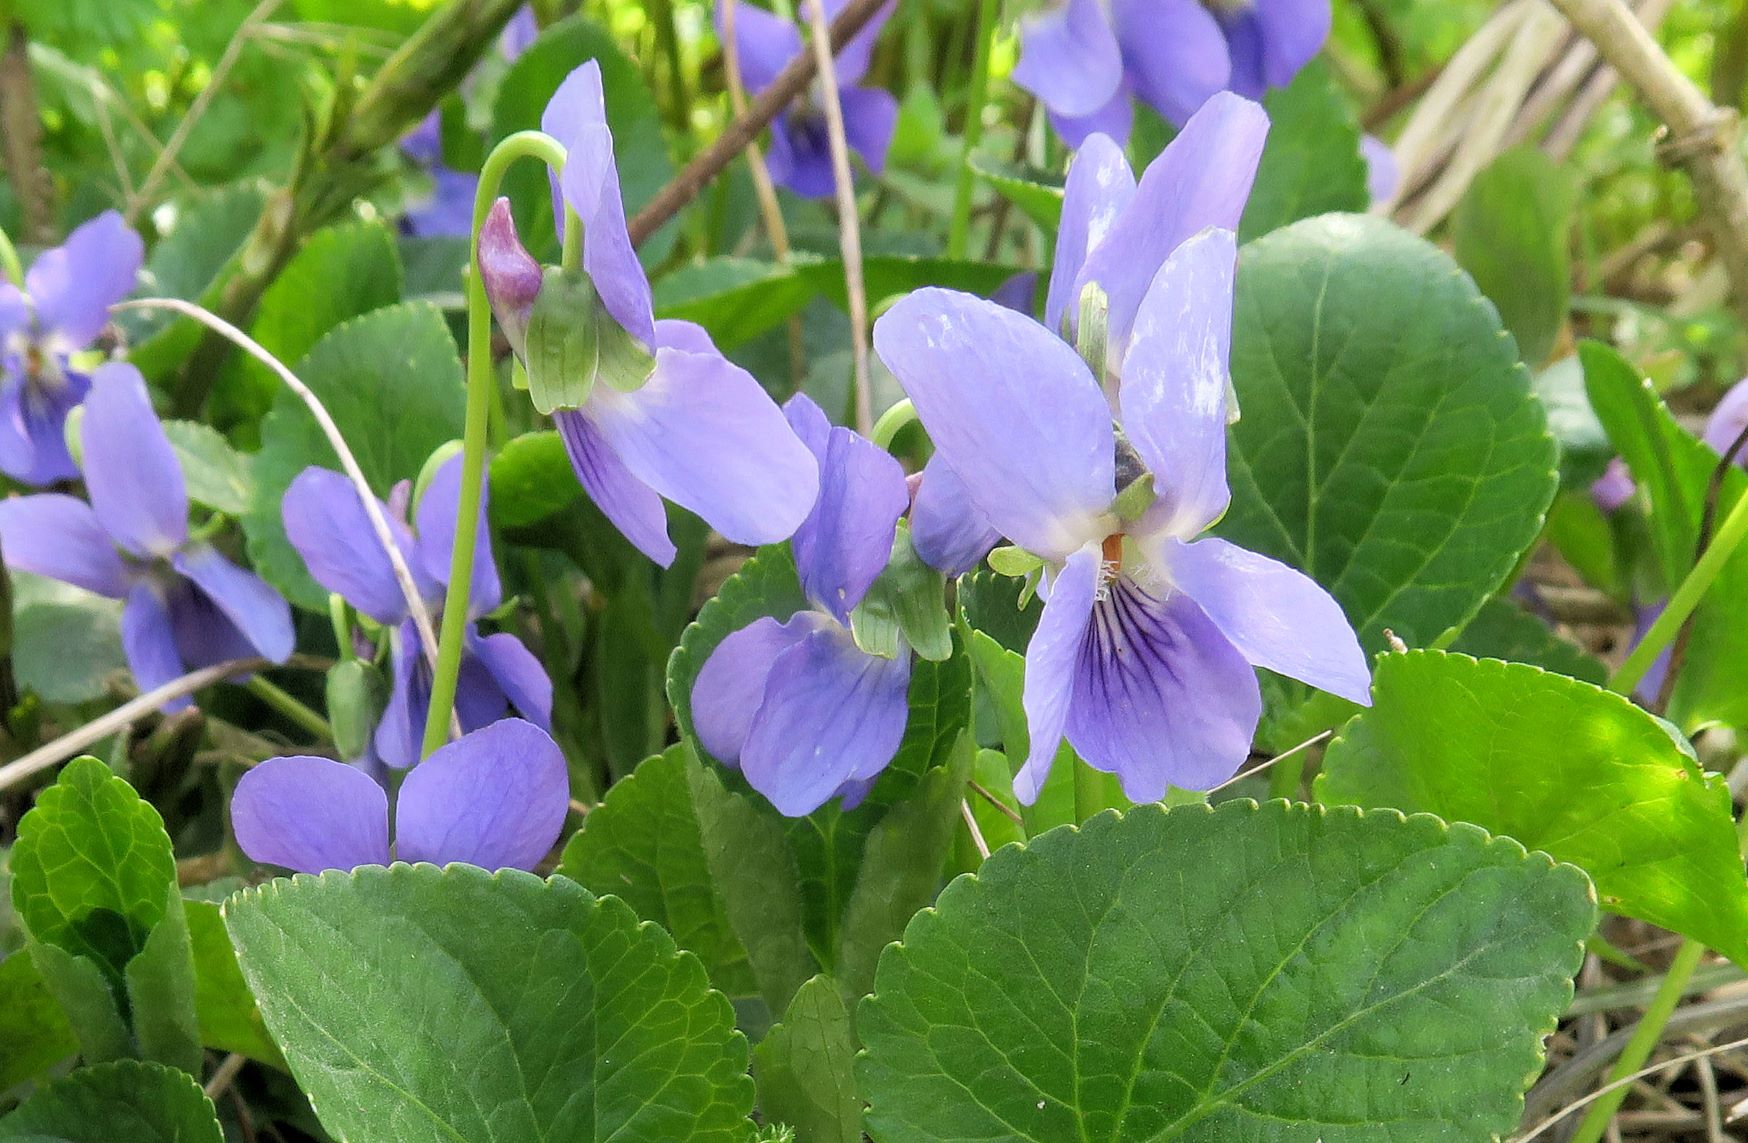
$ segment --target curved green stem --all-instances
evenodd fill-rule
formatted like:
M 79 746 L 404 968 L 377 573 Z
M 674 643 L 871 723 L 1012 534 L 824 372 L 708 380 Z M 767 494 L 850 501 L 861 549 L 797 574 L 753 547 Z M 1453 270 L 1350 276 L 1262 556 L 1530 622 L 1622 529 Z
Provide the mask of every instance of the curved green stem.
M 955 259 L 963 259 L 967 253 L 974 180 L 971 160 L 981 141 L 983 111 L 988 98 L 993 41 L 999 24 L 999 0 L 981 0 L 977 18 L 977 39 L 964 125 L 964 143 L 958 175 L 948 241 L 948 256 Z
M 886 410 L 875 423 L 870 434 L 872 442 L 884 450 L 889 450 L 898 433 L 907 426 L 918 421 L 919 417 L 910 398 L 904 398 L 897 402 Z
M 421 755 L 426 757 L 444 743 L 449 727 L 469 617 L 468 604 L 476 548 L 494 376 L 490 346 L 492 319 L 478 260 L 478 236 L 506 171 L 519 158 L 535 158 L 556 172 L 562 170 L 566 158 L 563 147 L 542 132 L 524 130 L 505 138 L 488 156 L 482 168 L 474 205 L 472 250 L 466 287 L 468 314 L 467 394 L 460 493 L 453 551 Z
M 25 273 L 20 259 L 15 247 L 3 228 L 0 228 L 0 271 L 15 285 L 22 290 L 25 286 Z
M 250 677 L 245 685 L 248 690 L 277 712 L 323 741 L 333 741 L 333 732 L 328 722 L 308 706 L 261 675 L 257 674 Z

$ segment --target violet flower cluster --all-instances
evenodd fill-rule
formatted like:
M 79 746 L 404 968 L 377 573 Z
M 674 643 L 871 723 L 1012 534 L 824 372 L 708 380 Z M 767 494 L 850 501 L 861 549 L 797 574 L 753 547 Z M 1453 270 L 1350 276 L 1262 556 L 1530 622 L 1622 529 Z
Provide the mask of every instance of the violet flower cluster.
M 378 764 L 402 770 L 418 761 L 433 681 L 407 601 L 354 485 L 341 473 L 310 466 L 291 483 L 281 506 L 287 535 L 317 582 L 389 632 L 392 679 L 390 694 L 367 756 L 356 760 L 366 772 L 379 773 Z M 479 634 L 476 620 L 500 606 L 503 591 L 484 522 L 485 502 L 482 494 L 480 527 L 471 580 L 469 616 L 454 707 L 464 733 L 501 720 L 512 707 L 544 732 L 550 730 L 552 684 L 539 661 L 513 633 Z M 458 454 L 437 467 L 413 512 L 416 531 L 407 527 L 408 488 L 402 483 L 382 509 L 423 602 L 436 617 L 444 601 L 454 544 L 461 486 L 461 458 Z
M 781 541 L 794 532 L 811 510 L 819 487 L 818 464 L 756 378 L 721 355 L 702 328 L 686 321 L 655 321 L 650 284 L 629 237 L 598 64 L 590 60 L 565 79 L 544 111 L 542 128 L 567 149 L 554 214 L 569 206 L 583 225 L 582 258 L 593 305 L 566 316 L 568 321 L 598 323 L 602 340 L 619 339 L 648 361 L 646 375 L 629 391 L 606 379 L 579 378 L 588 397 L 577 406 L 554 409 L 553 418 L 581 484 L 598 507 L 639 550 L 666 567 L 677 553 L 668 533 L 664 499 L 692 511 L 733 542 L 755 545 Z M 550 279 L 518 242 L 506 201 L 498 201 L 480 234 L 482 280 L 500 324 L 518 354 L 527 357 L 530 319 Z
M 532 870 L 559 839 L 569 804 L 568 778 L 562 751 L 545 731 L 520 719 L 504 719 L 440 747 L 410 771 L 394 797 L 393 840 L 390 835 L 390 793 L 363 771 L 330 759 L 311 756 L 274 757 L 254 766 L 239 781 L 231 803 L 232 826 L 239 846 L 253 860 L 307 873 L 391 862 L 469 863 L 491 870 L 510 868 Z
M 1064 736 L 1089 765 L 1118 775 L 1130 799 L 1156 801 L 1171 787 L 1206 790 L 1231 776 L 1248 754 L 1262 707 L 1254 666 L 1266 668 L 1363 704 L 1369 701 L 1369 666 L 1348 620 L 1325 590 L 1298 570 L 1205 533 L 1230 502 L 1225 466 L 1236 223 L 1245 204 L 1268 123 L 1260 108 L 1231 94 L 1209 100 L 1136 185 L 1116 143 L 1104 136 L 1090 138 L 1071 168 L 1045 325 L 981 298 L 942 289 L 919 290 L 892 307 L 875 325 L 875 348 L 911 398 L 937 450 L 934 459 L 965 494 L 964 532 L 992 529 L 1039 561 L 1046 607 L 1026 654 L 1024 697 L 1032 751 L 1014 780 L 1021 801 L 1035 800 Z M 1106 313 L 1107 335 L 1078 327 L 1079 302 L 1091 293 Z M 1107 346 L 1091 365 L 1053 330 L 1071 329 L 1082 347 Z
M 833 58 L 846 143 L 876 177 L 881 174 L 896 125 L 898 108 L 896 99 L 884 89 L 860 86 L 868 70 L 877 38 L 895 8 L 896 3 L 884 6 Z M 772 182 L 806 198 L 829 198 L 836 188 L 820 82 L 817 78 L 812 89 L 780 112 L 771 125 L 771 143 L 767 161 Z M 735 48 L 743 82 L 750 95 L 764 90 L 805 47 L 803 29 L 792 22 L 747 2 L 735 3 Z M 848 0 L 823 0 L 827 21 L 835 19 Z M 716 0 L 715 21 L 718 36 L 724 34 L 723 0 Z
M 56 492 L 0 500 L 0 551 L 10 569 L 47 576 L 125 602 L 120 630 L 128 665 L 141 691 L 150 691 L 194 669 L 257 656 L 282 663 L 293 651 L 294 637 L 289 605 L 280 594 L 251 572 L 238 567 L 189 529 L 187 491 L 178 459 L 151 406 L 143 378 L 132 365 L 116 361 L 94 371 L 79 427 L 84 476 L 90 503 Z M 186 696 L 163 704 L 166 711 L 186 708 L 191 701 Z
M 910 503 L 905 473 L 891 455 L 849 429 L 831 425 L 823 411 L 806 395 L 797 395 L 784 406 L 787 417 L 819 462 L 822 480 L 818 501 L 791 540 L 799 579 L 812 607 L 783 620 L 764 617 L 732 633 L 717 646 L 701 668 L 691 695 L 693 722 L 699 741 L 713 757 L 742 771 L 749 783 L 788 816 L 806 815 L 835 796 L 855 805 L 898 751 L 907 724 L 911 653 L 901 636 L 895 654 L 886 657 L 862 650 L 851 631 L 851 615 L 888 565 L 897 525 Z
M 68 414 L 84 400 L 91 379 L 72 364 L 73 355 L 92 346 L 108 323 L 108 308 L 131 293 L 142 261 L 143 243 L 116 212 L 109 210 L 76 228 L 62 246 L 41 253 L 26 273 L 24 289 L 0 280 L 0 472 L 22 483 L 38 486 L 76 478 L 79 472 L 65 441 L 64 427 Z
M 1126 141 L 1133 124 L 1132 98 L 1140 98 L 1173 125 L 1181 125 L 1216 92 L 1231 91 L 1255 101 L 1271 87 L 1285 86 L 1319 52 L 1331 29 L 1331 0 L 1061 0 L 1021 24 L 1021 56 L 1013 74 L 1015 82 L 1041 99 L 1062 138 L 1075 148 L 1094 133 Z

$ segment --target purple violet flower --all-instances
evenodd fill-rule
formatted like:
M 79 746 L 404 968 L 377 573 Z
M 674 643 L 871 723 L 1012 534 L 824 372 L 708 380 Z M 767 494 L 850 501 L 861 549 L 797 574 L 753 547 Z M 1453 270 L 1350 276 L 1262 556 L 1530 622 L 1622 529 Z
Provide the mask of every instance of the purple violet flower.
M 358 769 L 326 758 L 307 756 L 272 757 L 249 770 L 238 783 L 230 807 L 238 846 L 255 861 L 309 873 L 391 862 L 469 863 L 490 870 L 509 868 L 532 870 L 558 840 L 568 808 L 568 778 L 561 750 L 545 731 L 523 720 L 506 718 L 440 747 L 410 772 L 400 787 L 394 813 L 395 838 L 391 854 L 388 796 L 383 787 Z
M 848 429 L 831 425 L 822 410 L 805 395 L 796 395 L 783 410 L 818 460 L 824 478 L 817 504 L 794 535 L 792 547 L 800 581 L 813 606 L 784 621 L 762 617 L 725 638 L 702 666 L 692 692 L 693 721 L 700 742 L 712 756 L 743 771 L 749 783 L 787 816 L 804 816 L 837 795 L 857 802 L 898 751 L 907 724 L 911 653 L 901 636 L 895 657 L 886 658 L 861 650 L 850 631 L 850 615 L 888 564 L 897 525 L 909 502 L 904 472 L 893 457 Z
M 108 323 L 108 308 L 132 292 L 143 255 L 143 243 L 115 211 L 106 211 L 75 229 L 62 246 L 41 253 L 26 274 L 25 289 L 0 280 L 0 471 L 20 482 L 38 486 L 77 477 L 78 471 L 65 442 L 64 427 L 68 413 L 82 402 L 91 384 L 88 376 L 71 368 L 70 355 L 90 347 Z
M 882 172 L 896 125 L 898 108 L 896 99 L 884 89 L 859 86 L 869 67 L 875 42 L 896 5 L 888 4 L 833 57 L 847 144 L 877 177 Z M 805 198 L 831 198 L 835 185 L 825 115 L 817 79 L 813 90 L 779 114 L 771 125 L 771 145 L 767 160 L 772 181 Z M 753 96 L 770 85 L 788 64 L 804 50 L 803 30 L 790 21 L 749 3 L 737 3 L 735 11 L 735 42 L 744 85 Z M 826 17 L 834 20 L 848 0 L 823 0 Z M 724 33 L 721 0 L 717 1 L 714 24 L 719 37 Z
M 174 451 L 154 413 L 141 375 L 132 365 L 114 361 L 95 370 L 79 430 L 90 505 L 65 494 L 37 494 L 0 501 L 0 549 L 9 568 L 49 577 L 125 602 L 121 624 L 126 659 L 141 692 L 154 689 L 193 669 L 257 655 L 279 663 L 289 657 L 295 643 L 289 604 L 263 580 L 231 563 L 208 543 L 190 534 L 184 477 Z M 166 711 L 184 709 L 191 701 L 185 697 L 165 704 Z
M 1182 124 L 1214 94 L 1224 90 L 1257 100 L 1271 87 L 1285 86 L 1321 48 L 1331 29 L 1331 0 L 1066 0 L 1021 23 L 1021 55 L 1012 78 L 1044 103 L 1059 134 L 1073 147 L 1095 133 L 1126 142 L 1132 125 L 1131 96 L 1141 99 L 1174 125 Z
M 1701 439 L 1722 457 L 1748 428 L 1748 377 L 1732 386 L 1709 414 L 1701 434 Z M 1590 492 L 1593 501 L 1605 514 L 1612 514 L 1629 502 L 1637 492 L 1637 485 L 1623 458 L 1613 457 L 1602 475 L 1591 483 Z M 1748 445 L 1731 459 L 1739 467 L 1748 469 Z
M 433 183 L 431 193 L 410 203 L 402 215 L 402 227 L 406 234 L 416 237 L 466 237 L 471 235 L 474 202 L 478 186 L 478 174 L 449 168 L 442 160 L 440 109 L 434 109 L 415 129 L 401 139 L 401 152 L 428 171 Z
M 392 684 L 387 706 L 373 738 L 376 760 L 400 770 L 414 764 L 419 757 L 432 680 L 407 603 L 353 484 L 339 472 L 310 466 L 290 484 L 281 507 L 287 535 L 320 585 L 338 594 L 362 614 L 391 629 Z M 465 733 L 501 720 L 511 707 L 543 730 L 550 730 L 552 685 L 540 663 L 513 633 L 482 634 L 468 626 L 456 695 L 456 712 Z M 404 524 L 405 493 L 394 497 L 398 507 L 382 506 L 422 597 L 435 616 L 442 607 L 449 573 L 461 487 L 461 458 L 458 454 L 437 468 L 415 510 L 417 535 Z M 475 620 L 496 608 L 503 596 L 484 521 L 484 495 L 469 603 L 469 618 Z
M 756 545 L 785 540 L 808 515 L 819 488 L 818 464 L 753 375 L 724 358 L 701 327 L 687 321 L 655 321 L 650 285 L 629 238 L 597 62 L 589 61 L 570 74 L 546 108 L 541 127 L 568 150 L 559 191 L 583 224 L 582 263 L 608 322 L 653 356 L 653 369 L 642 386 L 628 392 L 599 379 L 580 408 L 557 408 L 552 415 L 580 482 L 599 508 L 639 550 L 666 567 L 677 552 L 668 535 L 664 498 L 695 513 L 732 542 Z M 519 353 L 542 282 L 541 269 L 520 245 L 505 201 L 499 200 L 480 235 L 482 278 L 500 324 Z M 585 311 L 576 320 L 597 320 Z
M 1024 698 L 1032 749 L 1014 784 L 1022 802 L 1035 800 L 1063 737 L 1095 768 L 1120 775 L 1126 795 L 1138 802 L 1158 800 L 1170 786 L 1206 790 L 1231 776 L 1248 754 L 1262 705 L 1253 666 L 1263 667 L 1361 703 L 1368 703 L 1369 669 L 1350 623 L 1324 588 L 1291 567 L 1202 533 L 1224 513 L 1229 500 L 1225 463 L 1229 351 L 1236 244 L 1231 230 L 1209 229 L 1179 245 L 1152 279 L 1125 343 L 1114 401 L 1079 353 L 1043 326 L 990 302 L 952 291 L 925 288 L 900 301 L 875 325 L 875 348 L 909 394 L 937 449 L 935 459 L 953 472 L 982 518 L 1044 565 L 1046 606 L 1027 653 Z

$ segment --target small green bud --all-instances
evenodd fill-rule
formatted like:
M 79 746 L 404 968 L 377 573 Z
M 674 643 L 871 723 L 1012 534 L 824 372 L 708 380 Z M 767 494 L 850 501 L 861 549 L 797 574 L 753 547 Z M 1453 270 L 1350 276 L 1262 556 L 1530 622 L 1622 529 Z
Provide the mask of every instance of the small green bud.
M 597 379 L 618 391 L 633 391 L 645 384 L 654 368 L 653 354 L 608 316 L 590 279 L 583 271 L 547 268 L 541 290 L 532 307 L 527 328 L 525 362 L 528 378 L 528 391 L 536 409 L 547 415 L 560 408 L 580 408 L 586 403 Z
M 373 664 L 354 658 L 336 663 L 329 671 L 326 680 L 326 705 L 336 747 L 343 758 L 350 760 L 360 758 L 367 752 L 376 726 L 386 706 L 387 688 L 380 671 Z
M 1042 558 L 1015 546 L 1003 546 L 992 549 L 987 558 L 988 565 L 999 574 L 1017 578 L 1024 577 L 1041 568 L 1045 562 Z

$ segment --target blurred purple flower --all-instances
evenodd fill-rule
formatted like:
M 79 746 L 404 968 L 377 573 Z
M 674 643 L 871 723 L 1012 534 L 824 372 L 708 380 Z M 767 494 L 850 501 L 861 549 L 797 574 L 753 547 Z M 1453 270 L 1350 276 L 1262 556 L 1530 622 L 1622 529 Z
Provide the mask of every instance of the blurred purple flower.
M 546 108 L 541 127 L 568 150 L 558 192 L 583 224 L 582 264 L 608 318 L 654 356 L 653 370 L 644 385 L 628 393 L 604 382 L 594 384 L 582 408 L 558 408 L 553 417 L 581 484 L 599 508 L 639 550 L 666 567 L 677 551 L 668 536 L 664 498 L 692 511 L 733 542 L 755 545 L 783 540 L 806 518 L 818 491 L 818 465 L 757 379 L 722 356 L 702 328 L 686 321 L 655 321 L 650 285 L 629 237 L 598 65 L 591 60 L 569 75 Z M 500 201 L 480 234 L 482 276 L 496 315 L 514 344 L 519 344 L 539 288 L 540 268 L 518 242 L 506 202 Z
M 1362 136 L 1360 147 L 1361 156 L 1366 165 L 1368 196 L 1374 205 L 1387 201 L 1396 194 L 1400 181 L 1400 170 L 1392 148 L 1378 137 L 1368 134 Z
M 37 486 L 77 477 L 78 471 L 65 443 L 64 426 L 68 413 L 85 399 L 91 379 L 70 367 L 69 356 L 90 346 L 108 323 L 108 308 L 132 292 L 143 255 L 143 243 L 115 211 L 106 211 L 75 229 L 62 246 L 41 253 L 27 272 L 24 290 L 0 280 L 0 471 L 20 482 Z
M 341 596 L 362 614 L 391 629 L 392 683 L 388 703 L 373 739 L 376 759 L 399 770 L 417 762 L 430 699 L 431 675 L 404 597 L 355 487 L 341 473 L 310 466 L 293 481 L 282 500 L 282 515 L 287 535 L 320 585 Z M 550 729 L 552 685 L 537 658 L 511 633 L 483 635 L 468 625 L 456 695 L 456 712 L 464 731 L 472 731 L 502 719 L 511 707 L 544 730 Z M 443 603 L 453 549 L 461 486 L 461 458 L 458 454 L 437 468 L 416 508 L 417 535 L 404 524 L 404 498 L 396 496 L 400 510 L 383 505 L 392 532 L 427 606 L 436 615 Z M 503 597 L 484 519 L 486 508 L 482 494 L 480 531 L 471 583 L 469 618 L 475 620 L 498 607 Z
M 909 503 L 905 476 L 896 459 L 850 430 L 831 425 L 819 407 L 802 394 L 785 404 L 785 413 L 818 461 L 824 478 L 817 504 L 792 539 L 799 579 L 812 606 L 783 622 L 767 616 L 733 632 L 719 644 L 702 667 L 692 691 L 693 722 L 701 744 L 716 758 L 743 771 L 749 783 L 788 816 L 803 816 L 837 795 L 855 803 L 897 753 L 907 722 L 911 653 L 901 640 L 895 658 L 884 658 L 861 650 L 850 633 L 849 616 L 888 564 L 897 522 Z
M 1090 766 L 1120 775 L 1126 795 L 1139 802 L 1158 800 L 1170 786 L 1206 790 L 1231 776 L 1248 754 L 1262 707 L 1255 665 L 1362 703 L 1368 702 L 1369 665 L 1340 606 L 1313 580 L 1291 567 L 1201 533 L 1223 514 L 1229 500 L 1225 463 L 1229 350 L 1236 243 L 1231 231 L 1210 228 L 1178 246 L 1159 270 L 1135 314 L 1114 402 L 1077 352 L 1043 326 L 992 303 L 952 291 L 925 288 L 898 302 L 875 326 L 875 348 L 915 403 L 941 463 L 951 470 L 980 514 L 1003 535 L 1046 563 L 1047 603 L 1027 653 L 1024 699 L 1032 751 L 1014 781 L 1022 802 L 1035 800 L 1064 735 Z M 1112 427 L 1113 403 L 1122 421 L 1121 434 Z
M 1059 134 L 1075 148 L 1094 133 L 1126 142 L 1132 125 L 1131 97 L 1140 98 L 1175 126 L 1183 123 L 1217 92 L 1228 90 L 1258 100 L 1269 88 L 1287 85 L 1328 39 L 1332 18 L 1330 0 L 1066 0 L 1021 23 L 1021 56 L 1013 74 L 1015 82 L 1042 100 Z
M 1732 386 L 1709 414 L 1700 438 L 1722 457 L 1748 429 L 1748 379 L 1743 379 Z M 1625 461 L 1620 456 L 1611 459 L 1603 475 L 1591 484 L 1590 493 L 1593 500 L 1603 512 L 1612 514 L 1631 500 L 1636 493 L 1637 486 Z M 1730 459 L 1739 467 L 1748 469 L 1748 445 L 1744 447 Z
M 557 841 L 569 806 L 568 778 L 562 752 L 545 731 L 523 720 L 506 718 L 441 747 L 411 771 L 399 788 L 394 815 L 395 844 L 391 855 L 388 796 L 382 786 L 357 769 L 326 758 L 306 756 L 273 757 L 250 769 L 238 782 L 230 805 L 237 843 L 252 860 L 306 873 L 399 861 L 472 864 L 491 870 L 510 868 L 532 870 Z
M 150 691 L 193 669 L 257 655 L 279 663 L 293 651 L 294 637 L 289 605 L 271 586 L 221 556 L 211 545 L 190 535 L 184 478 L 175 453 L 155 415 L 141 375 L 131 364 L 108 363 L 95 370 L 80 426 L 84 473 L 91 504 L 63 494 L 39 494 L 0 501 L 0 549 L 9 568 L 49 577 L 125 602 L 121 623 L 125 655 L 140 691 Z M 166 711 L 184 709 L 191 701 L 185 697 L 165 704 Z
M 870 65 L 874 44 L 896 5 L 888 3 L 839 51 L 834 60 L 847 144 L 877 177 L 883 171 L 886 155 L 895 130 L 898 109 L 896 99 L 884 89 L 859 86 Z M 814 89 L 781 112 L 771 124 L 771 146 L 767 160 L 772 181 L 803 197 L 828 198 L 834 193 L 834 179 L 822 95 L 816 79 Z M 744 1 L 735 7 L 735 42 L 744 85 L 752 95 L 769 86 L 789 62 L 804 51 L 803 32 L 796 24 Z M 823 0 L 827 20 L 835 19 L 848 0 Z M 716 0 L 715 25 L 719 38 L 723 33 L 722 3 Z

